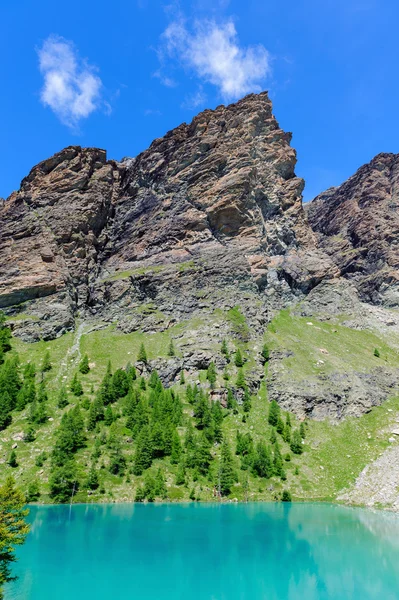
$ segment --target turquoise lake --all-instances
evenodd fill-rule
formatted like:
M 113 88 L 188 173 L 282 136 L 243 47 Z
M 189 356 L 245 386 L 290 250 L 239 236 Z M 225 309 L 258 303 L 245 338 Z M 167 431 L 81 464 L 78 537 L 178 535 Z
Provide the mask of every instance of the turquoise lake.
M 7 587 L 6 600 L 173 600 L 350 600 L 399 600 L 399 515 L 321 504 L 290 504 L 272 503 L 221 505 L 191 504 L 184 505 L 169 504 L 153 505 L 91 505 L 32 507 L 30 517 L 32 529 L 26 544 L 18 553 L 19 560 L 14 569 L 20 579 Z

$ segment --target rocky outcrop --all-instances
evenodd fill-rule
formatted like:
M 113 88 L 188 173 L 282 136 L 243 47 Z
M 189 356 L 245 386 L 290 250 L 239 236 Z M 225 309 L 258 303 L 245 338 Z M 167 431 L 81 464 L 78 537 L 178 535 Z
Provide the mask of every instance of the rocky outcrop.
M 379 154 L 370 163 L 360 168 L 357 173 L 338 188 L 331 188 L 319 196 L 307 206 L 307 213 L 310 224 L 319 237 L 319 244 L 331 257 L 337 266 L 341 275 L 357 287 L 361 297 L 365 301 L 390 307 L 398 307 L 399 301 L 399 155 L 391 154 Z
M 254 391 L 264 375 L 260 352 L 265 327 L 278 310 L 291 306 L 296 314 L 328 319 L 347 311 L 350 326 L 361 327 L 361 321 L 389 324 L 387 317 L 368 312 L 371 304 L 398 305 L 398 245 L 397 187 L 399 158 L 394 155 L 380 155 L 342 186 L 317 197 L 304 211 L 302 200 L 303 181 L 295 175 L 296 153 L 290 145 L 291 135 L 279 129 L 267 93 L 247 96 L 237 103 L 202 112 L 189 124 L 183 124 L 160 138 L 136 158 L 109 162 L 103 149 L 69 147 L 36 166 L 22 182 L 20 190 L 0 205 L 0 308 L 5 308 L 15 335 L 27 341 L 55 338 L 76 327 L 77 318 L 91 329 L 113 322 L 123 332 L 163 332 L 177 324 L 198 323 L 178 340 L 183 356 L 173 364 L 160 362 L 157 367 L 166 383 L 173 383 L 182 367 L 189 370 L 219 358 L 220 341 L 226 336 L 247 343 L 254 365 L 246 377 Z M 392 372 L 385 378 L 376 372 L 371 379 L 362 374 L 340 375 L 299 385 L 280 381 L 278 359 L 270 372 L 269 395 L 302 416 L 335 417 L 365 411 L 388 395 L 398 378 Z
M 270 311 L 286 306 L 304 295 L 326 276 L 335 274 L 336 266 L 318 247 L 315 236 L 307 224 L 301 201 L 303 181 L 295 176 L 296 154 L 289 144 L 291 136 L 278 127 L 267 93 L 247 97 L 236 104 L 206 111 L 157 140 L 138 157 L 118 163 L 106 160 L 105 151 L 71 146 L 34 168 L 21 185 L 21 189 L 4 203 L 1 212 L 0 264 L 5 265 L 0 281 L 0 307 L 20 305 L 35 319 L 19 320 L 15 327 L 16 334 L 29 339 L 53 337 L 72 327 L 74 315 L 91 316 L 122 323 L 124 330 L 137 328 L 137 318 L 130 310 L 147 302 L 154 302 L 166 318 L 183 319 L 197 312 L 242 305 L 253 328 L 263 327 Z M 199 291 L 208 298 L 199 302 Z

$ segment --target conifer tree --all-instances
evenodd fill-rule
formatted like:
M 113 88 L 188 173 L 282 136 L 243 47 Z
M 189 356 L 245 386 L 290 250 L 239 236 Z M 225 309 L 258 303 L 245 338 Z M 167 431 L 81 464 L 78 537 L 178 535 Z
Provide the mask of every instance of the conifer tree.
M 229 372 L 227 366 L 228 365 L 226 365 L 223 372 L 223 377 L 224 381 L 226 381 L 227 382 L 230 378 Z
M 270 442 L 273 444 L 276 443 L 277 439 L 276 435 L 276 431 L 274 427 L 272 427 L 271 430 L 270 438 Z
M 183 368 L 180 372 L 180 385 L 184 385 L 185 383 L 185 376 Z
M 174 345 L 173 340 L 174 339 L 171 339 L 169 344 L 168 351 L 168 356 L 170 357 L 174 357 L 176 354 Z
M 60 389 L 59 390 L 57 401 L 57 405 L 59 409 L 63 409 L 64 408 L 69 404 L 66 390 L 64 385 L 61 385 Z
M 43 380 L 39 385 L 37 396 L 37 401 L 40 403 L 44 403 L 48 401 L 48 396 L 45 381 Z
M 267 362 L 269 361 L 270 355 L 269 349 L 267 345 L 268 344 L 264 344 L 261 354 L 264 361 Z
M 83 389 L 81 384 L 77 376 L 77 372 L 75 374 L 70 385 L 70 390 L 73 394 L 74 396 L 78 397 L 82 395 L 83 395 Z
M 0 430 L 3 430 L 10 425 L 12 420 L 11 411 L 11 398 L 8 392 L 4 391 L 4 392 L 0 393 Z
M 228 409 L 232 409 L 235 407 L 236 403 L 233 392 L 229 387 L 227 394 L 227 407 Z
M 8 465 L 13 468 L 19 467 L 18 466 L 17 456 L 15 450 L 12 450 L 9 457 L 8 461 Z
M 52 367 L 49 350 L 48 352 L 47 350 L 44 356 L 42 365 L 41 369 L 42 373 L 44 373 L 49 371 L 53 368 Z
M 126 373 L 123 369 L 117 369 L 112 377 L 112 400 L 116 400 L 122 398 L 126 396 L 129 390 L 129 381 L 128 377 Z
M 136 490 L 135 498 L 135 502 L 144 502 L 146 496 L 145 495 L 144 485 L 140 485 Z
M 216 367 L 214 362 L 211 362 L 208 367 L 207 372 L 207 379 L 209 382 L 211 389 L 213 389 L 215 385 L 216 379 Z
M 278 404 L 274 399 L 270 404 L 269 411 L 268 420 L 269 424 L 276 428 L 278 421 L 280 414 L 280 408 Z
M 244 412 L 249 413 L 251 409 L 252 404 L 251 400 L 251 396 L 249 391 L 247 387 L 245 387 L 243 401 L 243 408 Z
M 145 391 L 147 386 L 146 387 L 146 382 L 144 377 L 143 376 L 140 378 L 140 382 L 139 386 L 141 390 Z
M 96 395 L 96 399 L 98 400 L 98 407 L 106 405 L 115 401 L 111 364 L 109 360 L 107 365 L 107 369 L 102 381 L 99 389 Z
M 137 372 L 135 367 L 131 365 L 130 361 L 126 366 L 126 373 L 128 377 L 130 383 L 134 382 L 137 378 Z
M 237 474 L 234 467 L 234 461 L 227 440 L 224 440 L 221 449 L 221 453 L 219 465 L 218 480 L 218 485 L 221 495 L 224 496 L 228 495 L 230 493 L 235 481 L 237 481 Z
M 240 348 L 237 348 L 235 355 L 235 366 L 239 368 L 243 367 L 244 363 L 244 362 Z
M 304 439 L 306 438 L 306 434 L 305 423 L 303 422 L 301 422 L 300 427 L 300 434 L 302 439 Z
M 202 475 L 207 475 L 209 470 L 212 459 L 210 452 L 210 445 L 208 440 L 204 434 L 201 434 L 196 444 L 195 443 L 193 461 L 194 465 Z
M 117 475 L 123 475 L 126 465 L 126 460 L 122 452 L 120 444 L 117 444 L 111 452 L 109 469 L 112 474 Z
M 141 343 L 138 354 L 137 359 L 138 362 L 142 362 L 146 364 L 148 360 L 147 357 L 147 353 L 145 348 L 144 343 Z
M 28 443 L 34 442 L 36 438 L 35 435 L 35 430 L 33 426 L 31 424 L 26 430 L 24 434 L 24 441 Z
M 177 485 L 184 485 L 186 481 L 185 480 L 186 473 L 185 472 L 184 462 L 180 462 L 178 466 L 176 474 L 175 483 Z
M 158 458 L 164 456 L 165 452 L 165 446 L 164 439 L 163 428 L 160 422 L 156 422 L 152 424 L 151 433 L 151 438 L 152 454 L 153 458 Z
M 175 428 L 173 435 L 171 453 L 171 463 L 174 464 L 178 464 L 180 460 L 182 452 L 182 448 L 181 444 L 180 437 L 177 430 Z
M 154 490 L 155 496 L 163 498 L 165 498 L 167 494 L 167 491 L 165 479 L 164 475 L 160 467 L 157 471 L 155 478 L 154 485 Z
M 40 490 L 38 481 L 34 480 L 29 484 L 26 495 L 26 502 L 30 503 L 32 502 L 36 502 L 40 497 Z
M 221 347 L 221 351 L 222 355 L 226 358 L 227 363 L 231 362 L 230 361 L 230 356 L 226 339 L 223 339 L 222 342 Z
M 107 406 L 104 413 L 104 424 L 107 426 L 111 426 L 114 421 L 114 416 L 113 411 L 111 405 L 107 405 Z
M 138 437 L 134 461 L 133 470 L 134 475 L 140 475 L 147 469 L 151 466 L 152 462 L 152 447 L 150 430 L 148 424 L 142 428 L 142 429 Z
M 79 366 L 79 372 L 82 374 L 88 374 L 90 370 L 89 361 L 88 355 L 86 353 L 81 360 Z
M 296 429 L 293 433 L 291 440 L 290 447 L 293 453 L 298 455 L 302 454 L 303 450 L 302 442 L 302 438 L 298 429 Z
M 74 495 L 79 489 L 79 484 L 77 476 L 77 470 L 75 460 L 70 459 L 65 461 L 62 465 L 56 466 L 52 469 L 49 481 L 50 491 L 50 498 L 56 503 L 67 503 L 71 501 Z
M 269 449 L 263 442 L 258 442 L 256 449 L 256 453 L 254 463 L 254 470 L 258 476 L 265 478 L 270 478 L 273 474 L 273 468 L 272 461 Z
M 150 388 L 155 390 L 160 379 L 158 374 L 156 370 L 154 368 L 151 372 L 150 378 L 149 379 L 148 384 Z
M 216 442 L 220 443 L 223 438 L 222 430 L 223 416 L 223 412 L 221 407 L 220 402 L 217 401 L 212 403 L 211 414 L 212 412 L 213 428 L 213 438 Z
M 23 544 L 29 531 L 29 527 L 25 520 L 29 512 L 26 508 L 26 500 L 24 495 L 20 490 L 15 487 L 15 482 L 12 477 L 8 477 L 5 482 L 0 488 L 0 598 L 2 600 L 4 591 L 3 586 L 16 578 L 11 575 L 10 565 L 16 561 L 15 552 L 15 547 Z
M 241 367 L 238 371 L 238 373 L 236 381 L 236 386 L 241 389 L 245 389 L 246 387 L 246 383 L 244 373 L 242 368 Z

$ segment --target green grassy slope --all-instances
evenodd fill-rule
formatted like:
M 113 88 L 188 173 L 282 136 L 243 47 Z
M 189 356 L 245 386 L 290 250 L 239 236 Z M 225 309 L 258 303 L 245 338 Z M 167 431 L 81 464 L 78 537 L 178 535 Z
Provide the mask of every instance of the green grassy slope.
M 36 440 L 30 443 L 17 439 L 26 428 L 27 410 L 14 413 L 12 424 L 0 434 L 1 481 L 11 472 L 24 490 L 33 481 L 39 481 L 41 494 L 40 501 L 48 501 L 50 460 L 38 467 L 34 461 L 43 451 L 50 455 L 61 416 L 82 400 L 69 393 L 70 406 L 61 410 L 56 407 L 57 391 L 63 381 L 67 386 L 77 368 L 79 358 L 87 353 L 91 364 L 90 373 L 80 376 L 86 398 L 91 401 L 105 373 L 108 360 L 112 363 L 113 370 L 135 362 L 140 345 L 144 341 L 150 359 L 167 356 L 170 339 L 175 338 L 176 354 L 180 354 L 179 345 L 202 325 L 199 321 L 179 324 L 163 333 L 144 334 L 140 332 L 122 334 L 113 325 L 90 333 L 81 328 L 79 334 L 67 334 L 54 341 L 29 344 L 14 339 L 12 352 L 18 352 L 22 364 L 30 361 L 40 365 L 46 351 L 50 352 L 52 368 L 45 377 L 49 394 L 48 411 L 49 420 L 37 429 Z M 290 461 L 284 461 L 287 481 L 276 478 L 263 479 L 240 469 L 239 457 L 234 457 L 238 478 L 229 499 L 272 500 L 279 498 L 283 489 L 289 489 L 296 500 L 333 500 L 341 490 L 351 485 L 364 467 L 388 446 L 389 431 L 399 414 L 399 399 L 391 399 L 360 418 L 349 418 L 337 424 L 326 422 L 308 422 L 303 455 L 294 455 L 287 444 L 278 436 L 282 455 L 290 454 Z M 324 371 L 328 373 L 347 369 L 368 370 L 383 363 L 393 367 L 399 367 L 399 357 L 384 340 L 369 332 L 352 330 L 342 326 L 293 316 L 287 311 L 282 311 L 268 327 L 265 338 L 272 351 L 287 351 L 288 356 L 283 360 L 286 376 L 298 380 Z M 144 479 L 131 474 L 129 467 L 135 453 L 135 443 L 130 441 L 131 434 L 122 418 L 117 420 L 115 428 L 122 441 L 128 467 L 123 476 L 112 475 L 108 470 L 109 452 L 105 445 L 98 464 L 100 483 L 99 490 L 88 492 L 82 486 L 74 501 L 102 502 L 134 500 L 137 488 Z M 267 373 L 258 393 L 252 397 L 252 409 L 246 418 L 241 406 L 237 413 L 225 411 L 223 434 L 234 452 L 237 429 L 251 434 L 255 442 L 263 440 L 269 443 L 272 428 L 268 423 Z M 186 485 L 175 484 L 177 465 L 171 464 L 170 458 L 155 459 L 151 471 L 155 472 L 160 465 L 165 474 L 169 500 L 184 501 L 192 497 L 202 500 L 213 500 L 214 485 L 217 481 L 217 468 L 221 445 L 213 445 L 211 451 L 214 457 L 209 477 L 201 477 L 188 470 Z M 80 480 L 84 479 L 90 466 L 97 433 L 87 433 L 87 445 L 76 454 Z M 183 401 L 184 417 L 179 432 L 183 441 L 188 422 L 192 420 L 193 407 L 186 401 L 185 387 L 177 383 L 175 387 Z M 241 339 L 247 334 L 246 325 L 237 309 L 224 316 Z M 240 347 L 250 353 L 243 371 L 250 371 L 255 361 L 250 345 L 243 341 Z M 15 443 L 19 467 L 11 468 L 6 462 Z M 234 384 L 238 369 L 230 363 L 228 385 Z M 192 376 L 192 381 L 207 381 L 203 372 Z M 217 388 L 226 385 L 222 373 L 218 373 Z M 122 415 L 123 401 L 119 400 L 114 407 Z M 237 335 L 229 340 L 231 350 L 237 345 Z M 372 354 L 375 347 L 382 353 L 379 359 Z M 291 415 L 294 430 L 300 423 Z M 223 317 L 216 313 L 215 322 Z M 98 429 L 108 431 L 102 424 Z

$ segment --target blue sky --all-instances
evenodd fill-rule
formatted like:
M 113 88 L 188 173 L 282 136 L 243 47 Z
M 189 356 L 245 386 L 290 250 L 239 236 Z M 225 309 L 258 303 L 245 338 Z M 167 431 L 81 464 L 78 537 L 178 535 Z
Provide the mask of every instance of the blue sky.
M 310 199 L 330 186 L 339 184 L 379 152 L 399 152 L 399 43 L 398 39 L 399 3 L 393 0 L 205 0 L 160 2 L 148 0 L 112 1 L 69 0 L 63 3 L 46 0 L 2 0 L 0 8 L 0 196 L 6 197 L 35 164 L 68 145 L 96 146 L 107 149 L 109 159 L 134 156 L 170 129 L 191 118 L 200 110 L 236 100 L 247 92 L 268 89 L 273 102 L 275 114 L 282 128 L 294 132 L 292 144 L 298 151 L 297 174 L 306 179 L 305 199 Z

